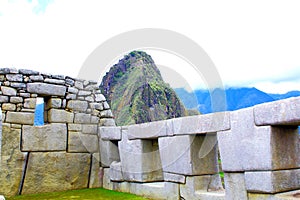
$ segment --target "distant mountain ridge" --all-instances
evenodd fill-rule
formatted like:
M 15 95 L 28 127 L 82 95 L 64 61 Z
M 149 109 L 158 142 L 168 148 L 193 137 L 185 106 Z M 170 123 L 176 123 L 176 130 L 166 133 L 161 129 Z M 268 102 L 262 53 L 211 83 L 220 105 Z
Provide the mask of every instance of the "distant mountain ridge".
M 226 101 L 226 108 L 223 110 L 231 111 L 253 106 L 259 104 L 287 98 L 300 96 L 300 91 L 291 91 L 285 94 L 269 94 L 259 90 L 255 88 L 250 88 L 243 87 L 239 88 L 229 88 L 225 89 Z M 185 106 L 185 107 L 189 109 L 196 108 L 203 114 L 209 113 L 213 112 L 211 105 L 211 96 L 208 90 L 196 90 L 191 93 L 187 92 L 184 88 L 178 88 L 174 89 L 177 94 Z M 216 91 L 215 89 L 212 93 Z
M 186 116 L 188 113 L 173 89 L 169 85 L 164 82 L 159 70 L 152 59 L 151 56 L 141 51 L 134 51 L 126 55 L 116 64 L 110 68 L 110 69 L 103 78 L 101 83 L 100 88 L 111 106 L 111 109 L 115 117 L 116 122 L 119 126 L 124 125 L 135 124 L 179 117 Z

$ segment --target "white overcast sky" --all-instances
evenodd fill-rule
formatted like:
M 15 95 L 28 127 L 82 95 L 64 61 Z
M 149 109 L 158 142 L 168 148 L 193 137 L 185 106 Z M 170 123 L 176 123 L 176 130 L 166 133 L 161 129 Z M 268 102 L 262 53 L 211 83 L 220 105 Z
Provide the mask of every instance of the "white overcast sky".
M 0 0 L 0 67 L 6 67 L 27 68 L 49 73 L 69 75 L 76 77 L 82 64 L 91 52 L 102 43 L 115 35 L 128 31 L 141 28 L 159 28 L 168 29 L 183 34 L 200 45 L 210 57 L 217 68 L 225 86 L 254 86 L 266 92 L 281 93 L 291 90 L 300 90 L 300 2 L 296 0 L 292 1 L 286 0 L 279 1 L 275 0 L 230 1 L 199 1 L 153 0 L 149 1 L 133 0 L 106 1 L 92 0 Z M 152 56 L 157 64 L 177 67 L 175 62 L 158 53 L 154 52 Z M 190 81 L 191 87 L 196 88 L 198 83 L 198 79 Z M 191 74 L 186 79 L 193 79 Z

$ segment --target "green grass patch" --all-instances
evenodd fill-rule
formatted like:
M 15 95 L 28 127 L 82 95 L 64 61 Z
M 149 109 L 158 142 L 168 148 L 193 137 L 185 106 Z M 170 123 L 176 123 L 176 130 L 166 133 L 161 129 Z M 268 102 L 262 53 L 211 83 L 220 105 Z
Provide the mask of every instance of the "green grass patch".
M 114 199 L 121 200 L 147 200 L 147 198 L 142 197 L 127 193 L 124 193 L 108 190 L 102 188 L 98 188 L 96 189 L 89 189 L 73 190 L 61 192 L 43 193 L 40 194 L 22 195 L 9 198 L 5 198 L 8 200 L 77 200 L 75 199 L 82 200 L 116 200 Z

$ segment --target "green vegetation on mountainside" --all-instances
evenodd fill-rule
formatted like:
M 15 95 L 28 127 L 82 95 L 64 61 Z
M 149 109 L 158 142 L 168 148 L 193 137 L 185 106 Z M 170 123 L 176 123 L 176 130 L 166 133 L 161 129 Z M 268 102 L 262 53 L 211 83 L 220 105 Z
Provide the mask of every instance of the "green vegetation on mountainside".
M 169 85 L 164 82 L 160 73 L 151 57 L 144 52 L 138 51 L 133 51 L 122 59 L 115 65 L 110 70 L 103 79 L 100 87 L 110 104 L 116 120 L 117 125 L 126 125 L 161 120 L 177 117 L 186 116 L 187 112 L 174 91 Z

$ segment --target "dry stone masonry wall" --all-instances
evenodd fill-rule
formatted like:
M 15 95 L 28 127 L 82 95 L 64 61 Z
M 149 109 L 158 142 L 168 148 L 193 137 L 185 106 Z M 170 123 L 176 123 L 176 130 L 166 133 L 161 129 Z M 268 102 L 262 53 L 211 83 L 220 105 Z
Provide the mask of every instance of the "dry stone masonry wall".
M 99 162 L 100 162 L 98 135 L 98 126 L 116 126 L 108 104 L 98 88 L 97 82 L 77 79 L 65 76 L 45 74 L 30 70 L 4 68 L 0 70 L 0 80 L 1 84 L 0 97 L 0 104 L 2 111 L 2 131 L 0 135 L 1 146 L 0 185 L 0 193 L 9 196 L 32 193 L 56 191 L 74 189 L 99 187 L 101 186 Z M 36 103 L 37 98 L 43 98 L 45 103 L 44 108 L 44 126 L 34 126 Z
M 293 98 L 259 105 L 236 111 L 186 117 L 129 126 L 116 127 L 109 105 L 99 90 L 96 82 L 76 79 L 68 77 L 45 74 L 28 70 L 0 69 L 1 92 L 0 101 L 2 110 L 0 140 L 1 153 L 0 158 L 0 193 L 7 196 L 74 189 L 99 187 L 141 195 L 156 199 L 189 200 L 199 199 L 212 200 L 247 200 L 266 199 L 271 200 L 300 199 L 300 144 L 298 130 L 300 123 L 300 98 Z M 34 126 L 37 98 L 43 98 L 45 103 L 44 110 L 44 126 Z M 224 182 L 220 176 L 221 169 L 224 173 Z
M 142 195 L 157 199 L 178 199 L 192 200 L 196 199 L 215 200 L 254 200 L 258 199 L 279 200 L 287 199 L 291 200 L 300 198 L 300 143 L 298 129 L 300 122 L 300 98 L 292 98 L 284 100 L 263 104 L 237 111 L 194 116 L 122 127 L 101 127 L 99 132 L 100 143 L 110 143 L 110 145 L 100 146 L 101 155 L 109 158 L 104 169 L 103 187 L 109 189 Z M 224 186 L 219 175 L 220 169 L 218 159 L 221 160 L 222 169 L 224 173 Z M 210 150 L 204 155 L 202 150 Z

